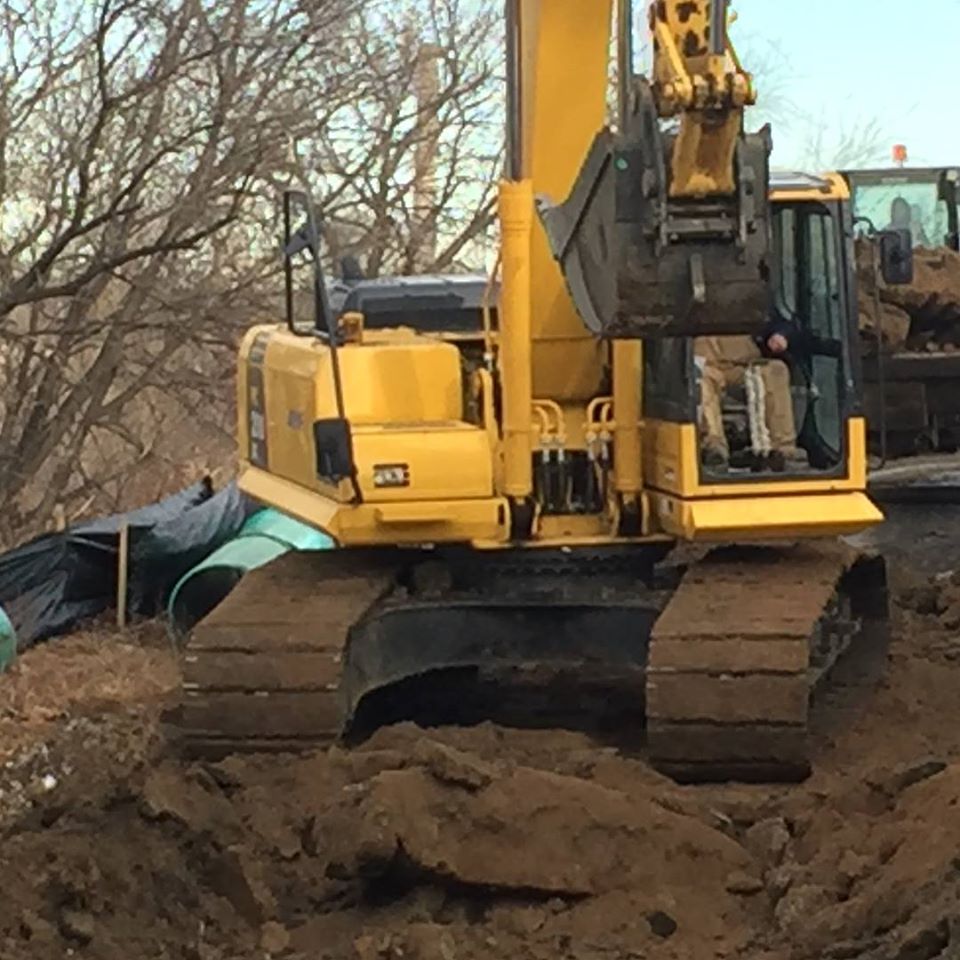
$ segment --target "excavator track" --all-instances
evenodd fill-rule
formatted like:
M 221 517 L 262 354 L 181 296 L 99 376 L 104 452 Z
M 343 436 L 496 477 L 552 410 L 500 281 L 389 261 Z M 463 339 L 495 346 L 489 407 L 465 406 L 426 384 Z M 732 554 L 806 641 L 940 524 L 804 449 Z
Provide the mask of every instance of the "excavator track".
M 522 551 L 482 556 L 468 550 L 436 557 L 415 552 L 333 551 L 316 554 L 290 553 L 246 575 L 230 596 L 195 626 L 185 648 L 181 702 L 167 718 L 169 731 L 189 756 L 217 757 L 233 752 L 301 752 L 341 739 L 351 743 L 383 725 L 411 718 L 427 725 L 492 720 L 509 725 L 642 733 L 644 669 L 650 630 L 670 592 L 649 585 L 654 563 L 644 551 L 615 549 L 577 552 Z
M 225 601 L 195 627 L 185 654 L 183 696 L 174 724 L 187 753 L 207 757 L 237 752 L 298 752 L 367 735 L 378 726 L 410 718 L 429 724 L 492 720 L 514 726 L 588 729 L 629 748 L 640 745 L 646 710 L 647 749 L 654 765 L 680 781 L 782 781 L 802 778 L 809 770 L 807 731 L 810 693 L 861 637 L 874 644 L 870 625 L 886 619 L 883 566 L 836 543 L 799 545 L 715 548 L 687 566 L 678 584 L 667 568 L 654 578 L 654 560 L 639 551 L 505 554 L 427 561 L 361 550 L 288 555 L 248 575 Z
M 190 755 L 209 757 L 237 752 L 295 752 L 325 745 L 337 739 L 341 731 L 340 680 L 342 654 L 350 628 L 394 587 L 395 569 L 391 564 L 338 552 L 289 554 L 247 575 L 236 589 L 193 629 L 184 657 L 181 701 L 171 721 L 183 748 Z
M 767 546 L 718 548 L 690 567 L 652 631 L 646 685 L 648 745 L 652 763 L 668 775 L 685 782 L 724 781 L 790 781 L 804 778 L 810 770 L 807 735 L 811 696 L 841 657 L 855 652 L 874 667 L 883 662 L 887 606 L 883 559 L 858 554 L 839 543 L 805 543 L 782 547 Z

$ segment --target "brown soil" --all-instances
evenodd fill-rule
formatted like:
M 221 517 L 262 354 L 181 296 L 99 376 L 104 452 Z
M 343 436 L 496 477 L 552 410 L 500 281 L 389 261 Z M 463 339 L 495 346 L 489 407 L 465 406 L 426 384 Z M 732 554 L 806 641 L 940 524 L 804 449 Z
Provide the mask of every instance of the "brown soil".
M 881 326 L 884 342 L 894 348 L 906 347 L 913 350 L 955 348 L 960 344 L 960 253 L 943 247 L 935 249 L 919 249 L 914 252 L 914 280 L 910 285 L 888 286 L 881 283 Z M 860 329 L 872 339 L 875 334 L 874 287 L 870 245 L 860 241 L 857 246 L 860 304 Z
M 901 588 L 889 681 L 858 705 L 827 697 L 817 714 L 815 774 L 802 786 L 679 788 L 644 764 L 573 733 L 509 731 L 492 727 L 422 731 L 408 725 L 382 731 L 352 753 L 335 749 L 304 758 L 235 757 L 217 764 L 184 764 L 173 756 L 158 728 L 159 709 L 175 680 L 174 659 L 153 627 L 122 636 L 105 630 L 50 644 L 24 656 L 12 676 L 0 681 L 4 765 L 0 769 L 0 871 L 6 880 L 0 914 L 0 957 L 35 958 L 244 960 L 251 958 L 398 960 L 689 958 L 927 960 L 960 956 L 960 725 L 956 721 L 960 673 L 960 585 L 950 577 Z

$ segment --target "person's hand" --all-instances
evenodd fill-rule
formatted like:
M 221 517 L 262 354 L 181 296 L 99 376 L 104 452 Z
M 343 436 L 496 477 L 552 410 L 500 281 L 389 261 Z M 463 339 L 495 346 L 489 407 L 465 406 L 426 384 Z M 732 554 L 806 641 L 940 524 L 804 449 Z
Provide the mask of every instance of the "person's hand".
M 789 346 L 787 338 L 780 333 L 771 335 L 767 341 L 767 346 L 770 352 L 774 354 L 781 354 L 786 352 Z

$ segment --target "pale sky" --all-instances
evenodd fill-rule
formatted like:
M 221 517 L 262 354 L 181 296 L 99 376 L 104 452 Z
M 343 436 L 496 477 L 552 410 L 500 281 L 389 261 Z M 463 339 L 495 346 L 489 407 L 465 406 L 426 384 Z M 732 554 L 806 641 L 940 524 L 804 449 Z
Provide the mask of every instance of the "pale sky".
M 908 147 L 911 165 L 960 164 L 960 0 L 732 0 L 739 20 L 730 31 L 748 70 L 757 70 L 762 105 L 766 82 L 774 130 L 774 165 L 793 166 L 808 158 L 817 126 L 829 132 L 820 154 L 830 160 L 830 149 L 844 134 L 875 121 L 879 136 L 879 165 L 889 165 L 891 145 L 902 142 Z

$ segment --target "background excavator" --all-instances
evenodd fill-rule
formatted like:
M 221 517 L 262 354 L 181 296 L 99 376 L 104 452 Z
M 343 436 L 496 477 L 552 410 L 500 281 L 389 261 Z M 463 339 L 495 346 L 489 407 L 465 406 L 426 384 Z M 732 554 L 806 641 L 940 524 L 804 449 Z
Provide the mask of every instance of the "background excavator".
M 255 326 L 241 344 L 238 379 L 240 487 L 252 497 L 326 531 L 339 546 L 326 554 L 291 554 L 252 574 L 194 629 L 187 648 L 179 731 L 191 752 L 303 749 L 405 717 L 431 722 L 489 717 L 515 723 L 595 725 L 617 736 L 644 728 L 651 762 L 680 779 L 788 779 L 809 771 L 805 734 L 812 691 L 851 645 L 883 625 L 887 609 L 882 562 L 844 549 L 837 537 L 866 529 L 883 519 L 866 495 L 865 423 L 861 412 L 852 218 L 847 187 L 840 176 L 769 175 L 770 132 L 745 133 L 744 112 L 755 99 L 752 82 L 728 42 L 725 1 L 658 0 L 649 9 L 655 64 L 650 79 L 633 72 L 633 7 L 623 0 L 512 0 L 506 4 L 509 156 L 500 199 L 500 286 L 478 332 L 366 322 L 361 301 L 334 311 L 319 263 L 320 227 L 303 195 L 286 194 L 287 324 Z M 759 336 L 774 316 L 791 326 L 790 386 L 806 467 L 774 474 L 760 454 L 745 467 L 705 466 L 700 455 L 697 336 Z M 910 274 L 910 244 L 895 230 L 880 237 L 881 263 L 888 283 Z M 613 26 L 618 46 L 619 123 L 604 128 Z M 683 541 L 693 547 L 680 577 L 660 562 Z M 738 441 L 736 399 L 723 406 L 732 444 L 755 442 L 756 428 Z M 315 310 L 302 317 L 302 262 Z
M 864 351 L 864 402 L 871 428 L 871 448 L 882 460 L 909 454 L 957 451 L 960 447 L 960 277 L 960 167 L 898 167 L 844 171 L 857 221 L 879 228 L 897 223 L 910 229 L 915 250 L 915 274 L 913 283 L 889 288 L 880 283 L 879 303 L 874 303 L 870 256 L 863 250 L 860 257 L 862 326 Z M 873 316 L 878 307 L 881 315 L 879 324 Z

